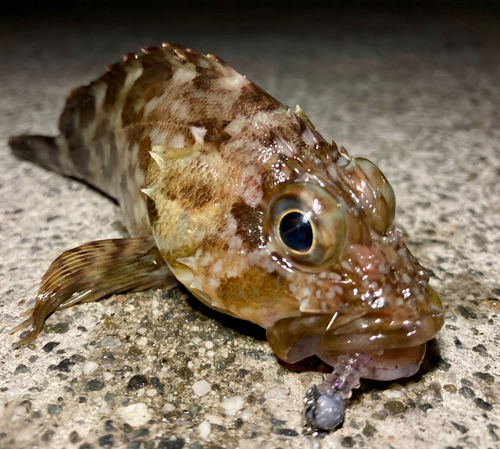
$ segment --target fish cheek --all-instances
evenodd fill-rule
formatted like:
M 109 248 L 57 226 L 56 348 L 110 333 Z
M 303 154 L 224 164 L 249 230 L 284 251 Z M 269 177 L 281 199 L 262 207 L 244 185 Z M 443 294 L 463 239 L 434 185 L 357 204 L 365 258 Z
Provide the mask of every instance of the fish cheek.
M 218 290 L 218 295 L 227 310 L 233 315 L 239 318 L 251 321 L 266 328 L 279 317 L 289 315 L 291 310 L 297 309 L 297 303 L 289 296 L 288 283 L 286 279 L 274 273 L 270 273 L 258 266 L 251 266 L 237 277 L 222 278 Z

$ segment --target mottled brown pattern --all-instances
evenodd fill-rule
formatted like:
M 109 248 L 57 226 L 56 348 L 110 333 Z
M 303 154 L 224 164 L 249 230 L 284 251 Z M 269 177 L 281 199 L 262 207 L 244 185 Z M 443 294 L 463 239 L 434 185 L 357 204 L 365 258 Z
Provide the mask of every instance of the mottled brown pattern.
M 152 227 L 155 226 L 158 221 L 160 215 L 155 203 L 151 198 L 147 197 L 146 200 L 149 219 L 150 223 Z
M 143 107 L 138 110 L 134 110 L 138 101 L 143 101 L 147 102 L 163 93 L 165 85 L 172 76 L 173 72 L 172 68 L 165 64 L 154 63 L 157 60 L 150 55 L 143 55 L 140 62 L 145 61 L 143 74 L 135 81 L 125 102 L 121 116 L 122 120 L 123 126 L 127 126 L 139 122 L 143 117 L 144 109 Z
M 238 99 L 233 106 L 231 111 L 234 115 L 241 114 L 245 116 L 252 116 L 257 111 L 272 111 L 282 106 L 280 103 L 255 84 L 251 83 L 242 87 Z
M 109 69 L 107 73 L 102 77 L 102 81 L 107 85 L 106 92 L 104 100 L 104 109 L 109 110 L 113 108 L 116 102 L 125 82 L 127 73 L 123 69 L 122 64 L 113 64 Z
M 95 116 L 95 99 L 91 91 L 91 87 L 89 85 L 73 90 L 67 98 L 65 107 L 61 116 L 59 124 L 59 128 L 62 134 L 68 137 L 76 131 L 76 120 L 79 119 L 79 127 L 83 128 L 87 127 L 89 123 L 91 123 Z
M 225 131 L 224 132 L 224 128 L 229 122 L 216 118 L 209 120 L 198 120 L 190 123 L 193 126 L 200 127 L 206 129 L 204 137 L 204 141 L 208 143 L 212 143 L 218 146 L 223 144 L 230 139 L 231 139 L 231 135 Z
M 140 140 L 138 156 L 138 161 L 140 169 L 146 171 L 149 163 L 150 157 L 149 152 L 151 148 L 151 139 L 147 134 Z
M 110 124 L 108 119 L 101 119 L 96 128 L 95 134 L 94 135 L 94 139 L 97 140 L 99 139 L 109 132 Z
M 68 138 L 69 152 L 69 157 L 74 167 L 75 172 L 89 183 L 93 183 L 95 179 L 95 173 L 90 166 L 91 153 L 87 149 L 84 143 L 82 135 L 77 134 L 73 134 L 69 140 Z
M 264 192 L 267 192 L 266 198 L 270 201 L 270 196 L 275 190 L 280 181 L 277 178 L 275 172 L 271 171 L 263 171 L 261 174 L 261 184 Z M 273 161 L 274 170 L 280 172 L 285 168 L 286 158 L 282 157 L 276 157 Z
M 258 140 L 259 144 L 266 148 L 274 147 L 277 145 L 276 134 L 276 133 L 272 132 L 275 130 L 265 130 L 265 132 L 262 132 L 258 133 L 254 131 L 255 135 L 255 138 Z
M 435 335 L 443 323 L 443 309 L 422 268 L 406 248 L 393 223 L 394 199 L 392 189 L 376 166 L 365 160 L 339 155 L 336 146 L 328 144 L 314 128 L 303 111 L 296 114 L 219 59 L 172 43 L 161 48 L 149 47 L 125 57 L 98 80 L 71 93 L 60 120 L 61 135 L 57 140 L 65 167 L 65 171 L 118 198 L 132 237 L 153 235 L 162 257 L 178 280 L 209 306 L 266 327 L 276 354 L 289 362 L 314 354 L 333 365 L 332 353 L 373 351 L 379 353 L 392 348 L 419 347 Z M 114 244 L 83 246 L 63 258 L 76 256 L 75 268 L 59 279 L 50 268 L 47 276 L 61 285 L 61 300 L 65 305 L 74 292 L 80 293 L 93 279 L 102 289 L 95 298 L 135 286 L 158 285 L 157 271 L 141 257 L 156 248 L 151 240 L 131 239 L 131 246 L 121 248 Z M 308 252 L 293 247 L 296 239 L 284 242 L 278 222 L 285 211 L 301 211 L 309 222 L 313 238 Z M 33 339 L 47 314 L 34 314 L 30 319 Z M 37 309 L 56 310 L 59 306 L 43 299 Z M 30 158 L 43 141 L 35 138 L 32 151 L 22 150 Z M 96 111 L 95 95 L 104 98 L 102 110 Z M 13 140 L 13 147 L 30 146 L 28 141 Z M 42 284 L 48 292 L 59 287 Z M 134 285 L 124 282 L 130 273 Z M 409 367 L 418 366 L 420 360 L 413 360 Z M 388 360 L 398 367 L 398 359 Z
M 178 202 L 179 206 L 196 210 L 202 209 L 208 207 L 215 199 L 215 190 L 213 186 L 213 179 L 209 175 L 202 177 L 197 177 L 194 180 L 192 174 L 197 173 L 198 169 L 196 164 L 189 167 L 186 171 L 180 170 L 176 172 L 172 172 L 172 178 L 176 182 L 170 182 L 158 187 L 159 193 L 162 197 L 174 202 Z
M 197 67 L 197 70 L 199 74 L 195 77 L 193 81 L 193 85 L 196 89 L 201 90 L 209 90 L 213 85 L 213 80 L 218 78 L 215 77 L 217 76 L 207 76 L 206 72 L 207 71 L 202 68 Z
M 263 270 L 257 267 L 252 267 L 243 274 L 246 282 L 242 283 L 236 282 L 232 279 L 223 280 L 219 289 L 222 299 L 228 302 L 239 301 L 250 304 L 255 303 L 262 304 L 262 298 L 267 298 L 261 307 L 266 308 L 273 308 L 276 306 L 271 303 L 279 303 L 281 298 L 287 296 L 287 281 L 281 277 L 270 276 Z M 286 301 L 283 301 L 282 307 L 286 309 Z
M 236 234 L 242 238 L 244 243 L 249 251 L 253 251 L 259 247 L 265 245 L 265 241 L 263 233 L 263 213 L 260 207 L 254 208 L 240 200 L 231 206 L 231 213 L 237 223 L 237 230 Z

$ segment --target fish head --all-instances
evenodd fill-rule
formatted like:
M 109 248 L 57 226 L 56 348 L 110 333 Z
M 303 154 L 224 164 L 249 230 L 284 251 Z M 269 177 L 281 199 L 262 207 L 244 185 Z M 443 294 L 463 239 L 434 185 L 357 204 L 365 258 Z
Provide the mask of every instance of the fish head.
M 370 376 L 379 379 L 412 374 L 420 366 L 426 342 L 434 337 L 443 324 L 443 309 L 436 292 L 428 285 L 429 275 L 406 247 L 394 223 L 395 199 L 392 187 L 376 165 L 363 158 L 353 158 L 344 150 L 323 141 L 306 128 L 309 136 L 307 145 L 290 135 L 281 138 L 271 129 L 268 140 L 256 142 L 257 149 L 248 157 L 237 137 L 229 136 L 217 151 L 207 147 L 191 152 L 188 158 L 168 160 L 168 164 L 151 162 L 148 171 L 149 193 L 148 206 L 153 235 L 164 258 L 179 281 L 204 303 L 217 310 L 260 325 L 266 329 L 268 340 L 279 359 L 292 363 L 315 354 L 332 366 L 339 354 L 365 354 L 371 362 Z
M 282 359 L 292 363 L 314 354 L 332 366 L 340 354 L 363 354 L 367 363 L 366 377 L 383 380 L 409 376 L 417 371 L 423 358 L 426 342 L 434 337 L 444 323 L 443 307 L 436 292 L 429 285 L 429 275 L 407 248 L 400 232 L 394 224 L 396 203 L 393 189 L 379 168 L 367 159 L 350 157 L 345 149 L 327 148 L 318 164 L 324 168 L 283 185 L 271 202 L 267 218 L 267 224 L 276 252 L 289 262 L 294 275 L 291 284 L 302 315 L 276 320 L 267 330 L 267 337 L 276 354 Z

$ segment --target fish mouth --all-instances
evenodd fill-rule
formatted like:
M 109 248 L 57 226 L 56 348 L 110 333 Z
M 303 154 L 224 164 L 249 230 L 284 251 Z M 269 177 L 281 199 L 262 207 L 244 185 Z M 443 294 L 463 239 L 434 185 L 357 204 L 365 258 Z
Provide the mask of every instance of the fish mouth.
M 387 311 L 381 312 L 362 310 L 352 310 L 344 314 L 308 316 L 280 319 L 267 329 L 268 341 L 278 357 L 289 363 L 294 363 L 315 354 L 326 363 L 333 366 L 340 354 L 365 354 L 369 360 L 370 375 L 364 377 L 386 380 L 412 375 L 417 371 L 425 352 L 425 343 L 433 338 L 444 324 L 444 312 L 437 293 L 428 285 L 425 289 L 427 300 L 426 306 L 420 316 L 410 319 L 395 318 L 394 315 L 403 315 Z

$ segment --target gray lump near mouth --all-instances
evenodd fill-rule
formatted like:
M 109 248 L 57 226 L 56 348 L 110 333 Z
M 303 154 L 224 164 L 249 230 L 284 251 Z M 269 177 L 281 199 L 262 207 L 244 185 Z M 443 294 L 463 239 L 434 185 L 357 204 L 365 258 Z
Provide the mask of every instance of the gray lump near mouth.
M 311 431 L 318 430 L 329 430 L 333 429 L 342 423 L 344 419 L 345 409 L 344 400 L 339 393 L 329 393 L 319 391 L 317 387 L 313 386 L 306 394 L 306 408 L 305 413 L 306 421 L 306 425 Z

